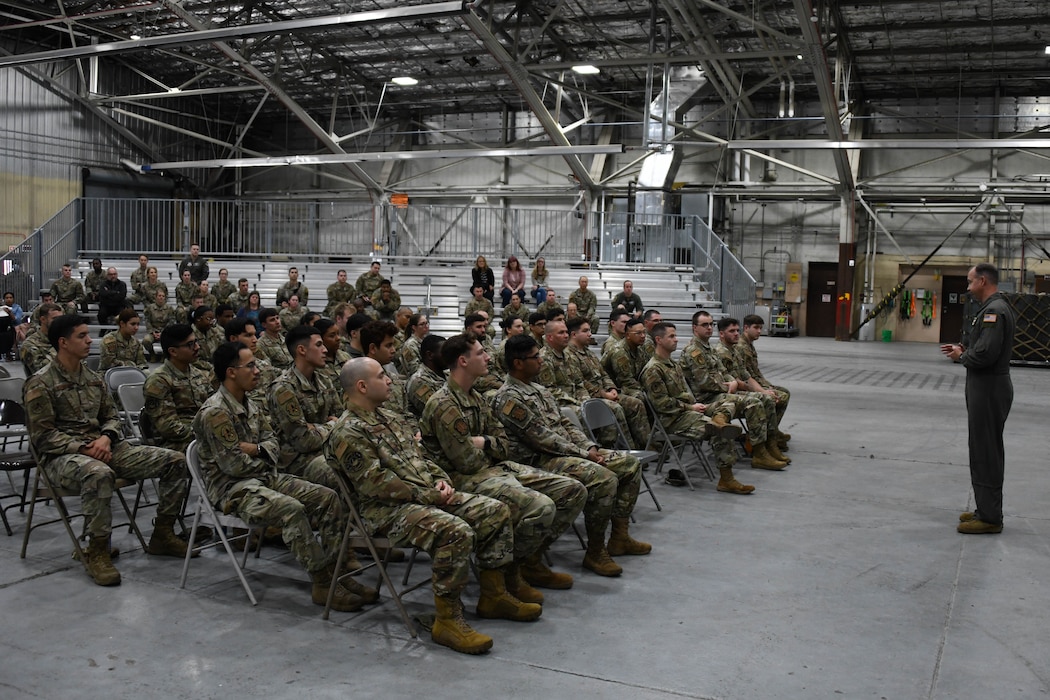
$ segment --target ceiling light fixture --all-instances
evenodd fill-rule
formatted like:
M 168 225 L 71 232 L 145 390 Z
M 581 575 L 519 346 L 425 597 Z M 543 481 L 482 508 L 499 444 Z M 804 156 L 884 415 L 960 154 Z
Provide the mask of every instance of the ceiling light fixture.
M 418 84 L 418 80 L 409 76 L 399 76 L 391 79 L 392 83 L 402 86 L 413 86 Z
M 1050 55 L 1050 45 L 1049 45 L 1045 47 L 1045 53 L 1046 55 Z
M 583 65 L 576 65 L 572 67 L 572 70 L 577 73 L 585 75 L 591 75 L 600 73 L 600 69 L 594 65 L 587 64 Z

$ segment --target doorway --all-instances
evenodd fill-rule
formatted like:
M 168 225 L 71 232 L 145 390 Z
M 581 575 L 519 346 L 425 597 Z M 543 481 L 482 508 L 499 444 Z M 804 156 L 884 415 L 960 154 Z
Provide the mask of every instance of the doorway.
M 809 262 L 806 308 L 806 335 L 812 337 L 835 337 L 838 263 L 834 262 Z
M 967 277 L 958 275 L 943 275 L 940 302 L 940 331 L 939 342 L 944 343 L 959 343 L 961 336 L 967 290 Z

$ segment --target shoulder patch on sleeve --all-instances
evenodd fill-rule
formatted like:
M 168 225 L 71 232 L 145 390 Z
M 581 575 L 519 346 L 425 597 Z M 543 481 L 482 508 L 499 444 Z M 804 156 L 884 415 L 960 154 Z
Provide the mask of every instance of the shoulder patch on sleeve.
M 996 313 L 985 313 L 983 317 L 983 323 L 988 324 L 994 324 L 997 322 L 998 316 Z

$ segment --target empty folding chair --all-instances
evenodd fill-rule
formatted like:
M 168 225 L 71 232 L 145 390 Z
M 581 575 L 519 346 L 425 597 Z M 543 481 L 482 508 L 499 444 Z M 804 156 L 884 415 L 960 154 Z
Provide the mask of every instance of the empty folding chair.
M 0 508 L 0 516 L 8 536 L 14 535 L 6 515 L 6 510 L 17 507 L 21 509 L 25 506 L 29 485 L 30 471 L 36 464 L 36 460 L 25 444 L 28 435 L 25 423 L 24 409 L 17 401 L 6 399 L 0 401 L 0 437 L 2 437 L 3 450 L 0 454 L 0 470 L 6 473 L 12 493 L 0 496 L 0 500 L 17 499 L 16 503 Z M 23 478 L 20 492 L 10 476 L 17 472 L 22 472 Z
M 145 405 L 145 399 L 143 391 L 144 383 L 129 383 L 119 385 L 116 390 L 118 405 L 120 409 L 124 431 L 126 438 L 135 444 L 145 444 L 140 426 L 140 415 Z
M 190 531 L 189 543 L 180 579 L 180 588 L 185 588 L 191 559 L 195 553 L 222 545 L 237 576 L 252 605 L 257 605 L 257 600 L 242 570 L 246 566 L 252 533 L 258 529 L 258 544 L 255 555 L 257 559 L 260 555 L 262 542 L 262 527 L 250 525 L 237 516 L 224 514 L 216 510 L 207 495 L 207 486 L 200 469 L 199 454 L 197 443 L 194 439 L 187 448 L 186 460 L 191 479 L 191 483 L 197 493 L 197 502 Z M 219 541 L 201 545 L 195 545 L 197 530 L 202 520 L 207 520 L 217 534 Z M 244 538 L 243 556 L 239 562 L 231 543 Z M 243 529 L 245 534 L 230 537 L 226 534 L 225 527 Z
M 595 398 L 585 401 L 582 405 L 580 411 L 584 425 L 592 440 L 598 441 L 597 435 L 598 431 L 607 428 L 614 428 L 617 436 L 613 449 L 623 451 L 635 457 L 643 464 L 651 463 L 659 460 L 661 456 L 660 452 L 649 450 L 635 450 L 629 448 L 629 444 L 615 415 L 612 410 L 603 399 Z M 642 493 L 648 492 L 659 512 L 662 509 L 643 471 L 640 476 L 644 486 Z

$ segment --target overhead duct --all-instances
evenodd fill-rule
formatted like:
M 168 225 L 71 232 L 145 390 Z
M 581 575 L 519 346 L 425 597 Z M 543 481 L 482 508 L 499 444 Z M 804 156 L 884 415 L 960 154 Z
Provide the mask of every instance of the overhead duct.
M 649 120 L 645 126 L 647 144 L 654 152 L 643 162 L 638 182 L 639 190 L 651 189 L 660 191 L 641 191 L 636 195 L 635 215 L 663 214 L 663 200 L 662 191 L 670 188 L 675 180 L 683 157 L 681 147 L 676 147 L 672 141 L 675 131 L 670 121 L 681 123 L 685 114 L 698 99 L 700 91 L 708 84 L 708 80 L 701 69 L 695 66 L 681 66 L 665 72 L 662 91 L 651 103 L 648 110 Z

